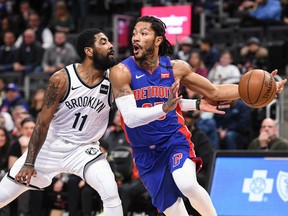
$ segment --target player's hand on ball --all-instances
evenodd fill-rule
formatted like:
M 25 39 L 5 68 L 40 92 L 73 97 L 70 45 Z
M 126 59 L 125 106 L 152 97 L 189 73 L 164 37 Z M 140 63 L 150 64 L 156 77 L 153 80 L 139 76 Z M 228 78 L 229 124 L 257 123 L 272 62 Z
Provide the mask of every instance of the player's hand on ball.
M 35 166 L 29 166 L 23 165 L 21 169 L 15 177 L 15 180 L 20 183 L 26 183 L 26 185 L 30 185 L 30 183 L 32 176 L 35 177 L 36 177 L 37 173 L 34 167 Z
M 283 91 L 284 85 L 287 81 L 287 79 L 283 79 L 285 80 L 281 80 L 280 82 L 276 82 L 276 93 L 281 93 Z M 278 71 L 276 68 L 275 70 L 271 72 L 271 74 L 274 78 L 277 73 Z

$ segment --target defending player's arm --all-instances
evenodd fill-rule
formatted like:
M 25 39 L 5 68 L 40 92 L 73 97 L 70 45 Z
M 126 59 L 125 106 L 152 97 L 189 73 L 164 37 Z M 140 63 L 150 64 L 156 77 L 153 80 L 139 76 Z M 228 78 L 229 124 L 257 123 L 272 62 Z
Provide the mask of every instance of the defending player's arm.
M 63 70 L 53 74 L 49 80 L 49 83 L 45 92 L 44 101 L 43 105 L 42 110 L 39 114 L 35 127 L 30 140 L 28 148 L 28 152 L 26 160 L 23 166 L 17 175 L 16 174 L 15 180 L 21 183 L 26 182 L 28 186 L 30 183 L 31 177 L 36 175 L 37 173 L 34 168 L 34 164 L 37 156 L 46 138 L 50 123 L 52 120 L 59 103 L 67 91 L 66 86 L 67 76 L 65 71 Z
M 109 77 L 111 82 L 116 104 L 123 117 L 124 121 L 127 126 L 131 128 L 143 125 L 151 122 L 155 120 L 164 115 L 175 108 L 177 104 L 182 97 L 178 95 L 179 85 L 179 81 L 174 83 L 171 89 L 168 100 L 166 103 L 158 105 L 148 108 L 139 108 L 137 107 L 133 92 L 130 86 L 131 76 L 129 70 L 122 64 L 118 64 L 111 69 Z

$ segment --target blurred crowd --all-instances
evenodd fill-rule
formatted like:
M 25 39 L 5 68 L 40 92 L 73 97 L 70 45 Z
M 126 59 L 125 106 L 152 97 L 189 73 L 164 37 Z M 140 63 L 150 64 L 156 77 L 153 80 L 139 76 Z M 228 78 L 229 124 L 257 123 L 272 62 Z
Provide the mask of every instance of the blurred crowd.
M 45 1 L 11 0 L 0 0 L 0 98 L 0 179 L 27 148 L 38 114 L 41 110 L 46 86 L 39 86 L 29 99 L 25 98 L 19 86 L 14 83 L 6 83 L 5 74 L 10 73 L 17 73 L 23 76 L 35 73 L 42 73 L 51 74 L 67 65 L 79 61 L 73 44 L 67 40 L 67 35 L 77 32 L 76 15 L 84 16 L 88 2 L 56 0 Z M 195 145 L 196 155 L 202 157 L 204 164 L 202 169 L 197 175 L 199 183 L 206 189 L 208 185 L 209 175 L 209 169 L 214 151 L 219 150 L 257 150 L 261 151 L 278 150 L 288 151 L 288 142 L 283 138 L 279 137 L 277 122 L 273 118 L 267 118 L 265 108 L 259 109 L 251 109 L 239 99 L 231 102 L 231 108 L 227 110 L 225 116 L 197 111 L 183 112 L 186 125 L 193 134 L 191 139 Z M 196 43 L 192 37 L 187 37 L 180 41 L 180 48 L 172 58 L 184 60 L 200 75 L 208 78 L 214 84 L 231 83 L 238 83 L 244 73 L 254 68 L 261 68 L 267 70 L 269 66 L 269 52 L 258 37 L 251 36 L 240 49 L 236 59 L 228 49 L 219 50 L 215 45 L 213 39 L 208 37 L 202 38 Z M 52 185 L 42 191 L 27 191 L 8 206 L 0 210 L 0 216 L 22 216 L 56 215 L 60 212 L 69 212 L 70 216 L 79 215 L 88 216 L 95 215 L 102 211 L 102 203 L 98 194 L 80 178 L 72 175 L 61 174 L 55 177 Z M 117 181 L 125 215 L 135 211 L 145 212 L 152 216 L 157 214 L 157 210 L 152 206 L 150 198 L 139 178 L 133 162 L 131 150 L 121 126 L 119 111 L 114 107 L 111 111 L 110 125 L 101 141 L 102 150 L 106 152 Z M 241 17 L 241 26 L 253 26 L 261 23 L 288 25 L 288 1 L 267 0 L 243 1 L 235 1 L 223 0 L 223 9 L 231 17 Z M 208 1 L 197 0 L 192 2 L 195 17 L 202 12 L 209 13 L 214 13 L 219 10 L 219 1 L 214 0 Z M 200 98 L 202 96 L 188 90 L 183 85 L 180 92 L 186 98 Z M 179 1 L 154 1 L 155 5 L 159 4 L 164 5 L 175 4 Z M 69 6 L 70 2 L 80 5 L 76 14 Z M 187 206 L 194 215 L 193 208 Z

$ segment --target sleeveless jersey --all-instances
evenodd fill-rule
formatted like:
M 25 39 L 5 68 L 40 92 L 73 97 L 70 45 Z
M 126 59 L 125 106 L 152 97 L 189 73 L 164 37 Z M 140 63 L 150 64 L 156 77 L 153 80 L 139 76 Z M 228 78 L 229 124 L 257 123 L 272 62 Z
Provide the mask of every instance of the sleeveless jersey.
M 108 76 L 108 70 L 101 81 L 96 85 L 91 87 L 85 84 L 80 78 L 76 69 L 78 64 L 71 64 L 65 68 L 68 75 L 68 87 L 65 97 L 61 100 L 50 126 L 48 136 L 50 132 L 53 137 L 59 137 L 73 143 L 89 143 L 98 141 L 103 135 L 106 130 L 108 123 L 112 97 L 111 92 L 111 85 Z
M 134 128 L 124 127 L 128 140 L 133 148 L 135 156 L 137 149 L 142 150 L 146 148 L 153 149 L 157 149 L 177 143 L 186 143 L 191 146 L 193 145 L 190 140 L 191 135 L 184 123 L 183 116 L 179 104 L 176 109 L 168 113 L 164 116 L 148 124 Z M 171 64 L 169 57 L 161 56 L 160 58 L 159 65 L 153 73 L 151 74 L 137 65 L 132 56 L 126 59 L 121 63 L 125 64 L 130 71 L 131 75 L 131 82 L 130 86 L 134 93 L 134 96 L 138 107 L 151 107 L 165 102 L 168 100 L 170 89 L 175 80 Z

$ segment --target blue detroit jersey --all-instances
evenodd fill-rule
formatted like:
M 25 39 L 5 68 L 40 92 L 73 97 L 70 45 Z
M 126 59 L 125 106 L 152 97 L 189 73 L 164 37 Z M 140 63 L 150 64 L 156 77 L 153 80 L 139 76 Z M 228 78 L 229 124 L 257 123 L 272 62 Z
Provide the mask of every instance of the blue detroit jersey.
M 186 159 L 190 158 L 196 162 L 201 168 L 201 161 L 195 158 L 195 153 L 193 149 L 193 143 L 190 141 L 191 135 L 186 126 L 184 126 L 184 120 L 179 105 L 177 108 L 156 120 L 145 125 L 134 128 L 130 128 L 124 125 L 124 129 L 127 139 L 132 146 L 135 163 L 142 181 L 146 187 L 151 196 L 153 205 L 158 208 L 158 210 L 162 212 L 167 208 L 174 204 L 179 197 L 183 197 L 183 195 L 176 185 L 171 174 L 174 170 L 181 168 Z M 151 73 L 137 66 L 132 56 L 124 60 L 123 62 L 131 72 L 131 82 L 130 86 L 133 91 L 136 101 L 137 107 L 150 107 L 158 104 L 165 103 L 168 99 L 170 89 L 175 80 L 171 64 L 169 57 L 160 57 L 159 65 L 156 70 Z
M 170 89 L 175 80 L 169 57 L 161 56 L 158 68 L 151 74 L 147 71 L 139 67 L 134 61 L 133 56 L 123 61 L 124 64 L 129 68 L 131 75 L 131 82 L 130 86 L 134 93 L 137 105 L 137 107 L 150 107 L 158 104 L 165 103 L 168 99 Z M 184 123 L 180 106 L 159 119 L 148 124 L 131 129 L 125 125 L 125 130 L 128 136 L 130 142 L 134 150 L 138 148 L 148 148 L 152 149 L 158 146 L 168 145 L 178 139 L 180 141 L 190 140 L 190 134 L 183 125 Z

